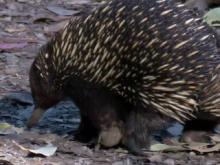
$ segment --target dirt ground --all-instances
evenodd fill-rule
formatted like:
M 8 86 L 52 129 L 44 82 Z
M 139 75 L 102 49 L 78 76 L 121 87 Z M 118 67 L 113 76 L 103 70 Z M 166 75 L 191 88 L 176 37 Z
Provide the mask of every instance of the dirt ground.
M 172 165 L 176 164 L 195 165 L 212 165 L 220 163 L 220 153 L 214 153 L 202 155 L 192 152 L 164 153 L 154 152 L 149 152 L 147 157 L 139 157 L 128 154 L 126 150 L 119 148 L 95 151 L 94 148 L 90 148 L 86 145 L 73 141 L 74 132 L 77 128 L 80 121 L 78 110 L 73 103 L 67 100 L 52 108 L 48 111 L 37 127 L 31 130 L 26 129 L 25 124 L 33 108 L 33 102 L 30 93 L 28 78 L 28 71 L 39 47 L 47 41 L 53 33 L 59 30 L 66 22 L 71 15 L 78 16 L 86 10 L 92 9 L 97 4 L 89 0 L 0 0 L 0 165 L 70 165 L 106 165 L 110 164 L 117 165 L 142 165 L 149 164 L 153 165 L 160 164 Z M 46 154 L 35 154 L 29 150 L 43 147 Z

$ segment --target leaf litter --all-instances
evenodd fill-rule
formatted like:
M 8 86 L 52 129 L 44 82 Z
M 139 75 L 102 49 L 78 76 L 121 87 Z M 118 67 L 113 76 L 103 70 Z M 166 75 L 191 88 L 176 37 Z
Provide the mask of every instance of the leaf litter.
M 195 143 L 189 144 L 173 142 L 152 144 L 150 151 L 146 151 L 149 157 L 138 157 L 130 154 L 125 150 L 121 148 L 115 148 L 96 151 L 85 144 L 83 144 L 73 141 L 74 134 L 80 122 L 78 109 L 71 103 L 67 100 L 61 103 L 48 111 L 38 125 L 38 126 L 31 130 L 26 129 L 25 124 L 33 109 L 33 102 L 30 93 L 28 78 L 28 70 L 37 52 L 39 47 L 47 41 L 51 35 L 61 29 L 71 15 L 77 17 L 82 13 L 90 10 L 98 4 L 97 1 L 87 0 L 56 0 L 52 1 L 48 0 L 0 0 L 0 53 L 0 123 L 0 164 L 15 164 L 24 165 L 31 164 L 35 165 L 42 164 L 66 165 L 79 164 L 95 164 L 100 165 L 111 164 L 118 165 L 123 164 L 127 165 L 144 164 L 148 164 L 150 159 L 151 164 L 198 164 L 198 162 L 209 164 L 216 164 L 220 162 L 220 156 L 219 152 L 220 148 L 220 138 L 216 135 L 209 137 L 212 139 L 211 143 Z M 209 153 L 214 153 L 214 155 L 209 155 Z M 213 24 L 213 20 L 209 21 Z

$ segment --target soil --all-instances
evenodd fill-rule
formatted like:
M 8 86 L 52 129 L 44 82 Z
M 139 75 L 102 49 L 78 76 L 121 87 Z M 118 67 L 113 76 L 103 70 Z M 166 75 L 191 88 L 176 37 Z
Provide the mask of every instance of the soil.
M 0 94 L 0 165 L 70 165 L 137 165 L 142 165 L 149 164 L 153 165 L 162 164 L 171 165 L 178 164 L 209 165 L 220 164 L 220 153 L 212 153 L 203 155 L 192 152 L 162 153 L 156 152 L 148 152 L 148 157 L 139 157 L 128 153 L 124 148 L 116 148 L 95 150 L 93 147 L 74 141 L 74 134 L 80 121 L 79 112 L 77 108 L 70 100 L 66 100 L 60 103 L 56 106 L 47 111 L 43 118 L 36 127 L 30 130 L 26 129 L 26 123 L 33 109 L 33 101 L 30 92 L 28 78 L 28 70 L 40 46 L 47 42 L 49 38 L 65 24 L 71 15 L 78 16 L 83 12 L 91 9 L 98 4 L 90 0 L 0 0 Z M 45 156 L 41 154 L 37 154 L 31 153 L 29 149 L 34 149 L 45 146 L 51 144 L 57 148 L 55 153 L 51 156 Z M 46 149 L 47 154 L 50 151 Z

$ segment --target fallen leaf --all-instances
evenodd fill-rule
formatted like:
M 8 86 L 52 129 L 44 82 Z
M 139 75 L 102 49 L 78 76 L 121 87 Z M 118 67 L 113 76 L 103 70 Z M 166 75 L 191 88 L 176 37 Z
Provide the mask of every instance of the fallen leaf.
M 23 132 L 23 128 L 19 128 L 14 126 L 7 123 L 0 123 L 0 135 L 1 135 L 16 134 L 14 133 L 19 134 Z
M 39 14 L 41 15 L 36 15 L 32 20 L 33 23 L 49 22 L 59 22 L 64 20 L 68 20 L 69 18 L 69 16 L 55 16 L 47 15 L 43 14 L 45 15 Z
M 73 10 L 69 10 L 59 6 L 47 6 L 47 9 L 52 12 L 58 15 L 63 16 L 69 16 L 79 13 L 79 11 Z
M 12 93 L 10 93 L 6 96 L 4 96 L 8 99 L 10 99 L 16 101 L 20 103 L 27 104 L 33 104 L 33 100 L 31 94 L 26 92 L 16 92 L 16 93 L 14 92 Z
M 150 146 L 150 151 L 158 152 L 161 151 L 174 152 L 181 151 L 185 151 L 188 149 L 186 148 L 181 145 L 177 145 L 173 146 L 175 145 L 170 145 L 159 143 L 155 144 L 154 144 Z
M 3 10 L 5 11 L 0 11 L 0 16 L 7 16 L 20 17 L 18 16 L 25 17 L 30 17 L 31 16 L 32 17 L 33 16 L 32 13 L 28 12 L 21 12 L 9 10 Z
M 57 148 L 58 147 L 56 147 L 51 144 L 49 144 L 43 147 L 41 147 L 37 149 L 32 150 L 34 149 L 29 149 L 30 152 L 36 154 L 40 154 L 48 157 L 51 156 L 56 152 Z
M 210 136 L 211 140 L 216 143 L 220 143 L 220 135 L 219 134 L 215 134 L 215 135 Z
M 6 160 L 0 160 L 0 165 L 14 165 L 12 163 Z
M 5 31 L 11 33 L 18 32 L 22 32 L 27 30 L 27 28 L 22 24 L 18 24 L 20 25 L 11 25 L 5 28 Z
M 220 143 L 216 144 L 204 143 L 191 143 L 193 144 L 189 144 L 187 147 L 191 150 L 196 151 L 202 153 L 208 153 L 213 152 L 220 151 Z
M 7 123 L 0 123 L 0 129 L 7 129 L 12 127 L 13 126 Z
M 220 25 L 220 7 L 212 9 L 204 15 L 204 19 L 210 26 L 214 26 L 217 27 L 215 26 L 219 27 Z
M 69 21 L 70 20 L 67 20 L 57 23 L 44 27 L 44 31 L 49 34 L 53 34 L 53 33 L 58 31 L 62 29 Z
M 82 5 L 85 4 L 90 4 L 91 3 L 90 0 L 70 0 L 72 1 L 67 1 L 67 4 Z
M 29 149 L 25 147 L 24 147 L 21 145 L 14 141 L 12 141 L 13 143 L 14 144 L 21 149 L 25 151 L 29 151 L 28 152 L 33 154 L 42 155 L 47 157 L 51 156 L 56 152 L 57 148 L 57 147 L 52 144 L 47 144 L 46 146 L 40 147 L 37 149 Z
M 28 45 L 27 44 L 26 42 L 24 43 L 0 43 L 0 50 L 4 50 L 15 49 L 23 48 Z
M 37 38 L 33 37 L 21 37 L 23 38 L 17 37 L 19 38 L 13 37 L 1 37 L 0 35 L 0 39 L 1 43 L 37 43 L 37 41 L 38 43 Z

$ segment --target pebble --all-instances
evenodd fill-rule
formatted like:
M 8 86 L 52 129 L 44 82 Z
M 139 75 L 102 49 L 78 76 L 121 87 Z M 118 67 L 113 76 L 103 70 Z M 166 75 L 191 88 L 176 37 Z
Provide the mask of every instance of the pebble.
M 169 165 L 175 165 L 175 161 L 172 159 L 166 159 L 164 162 L 164 164 Z

